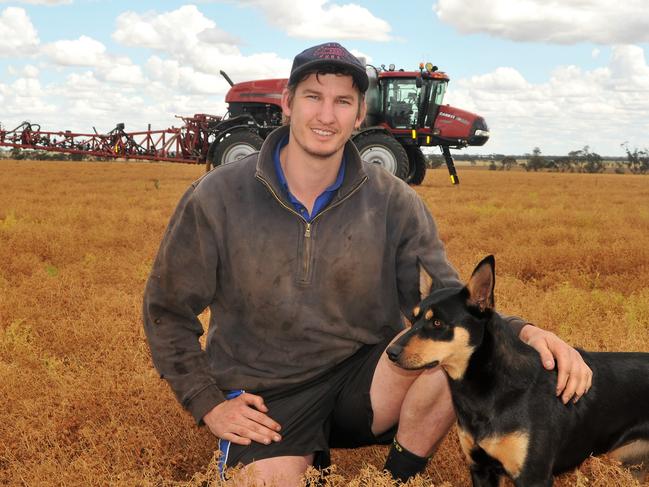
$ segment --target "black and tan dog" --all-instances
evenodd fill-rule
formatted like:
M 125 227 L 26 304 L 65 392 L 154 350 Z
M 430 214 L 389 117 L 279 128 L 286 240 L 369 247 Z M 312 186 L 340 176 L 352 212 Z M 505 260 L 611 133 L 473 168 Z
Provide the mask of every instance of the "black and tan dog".
M 430 289 L 430 279 L 423 273 L 423 300 L 414 311 L 414 325 L 386 352 L 394 362 L 408 370 L 440 365 L 447 373 L 457 416 L 460 442 L 469 462 L 474 486 L 497 486 L 502 475 L 508 475 L 518 487 L 547 487 L 553 485 L 553 475 L 576 467 L 589 456 L 607 452 L 624 463 L 649 463 L 649 353 L 599 353 L 579 351 L 593 371 L 593 383 L 589 392 L 576 403 L 565 405 L 555 395 L 557 374 L 543 369 L 536 351 L 518 339 L 509 325 L 494 312 L 495 259 L 491 255 L 478 264 L 465 288 Z

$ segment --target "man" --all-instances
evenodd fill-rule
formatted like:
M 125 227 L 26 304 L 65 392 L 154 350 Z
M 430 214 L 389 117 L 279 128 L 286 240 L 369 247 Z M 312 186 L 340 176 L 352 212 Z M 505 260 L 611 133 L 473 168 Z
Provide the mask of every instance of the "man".
M 155 365 L 199 424 L 204 422 L 219 439 L 225 465 L 245 464 L 261 482 L 295 486 L 309 464 L 326 465 L 330 446 L 350 447 L 394 441 L 385 468 L 402 481 L 422 470 L 455 419 L 446 378 L 439 368 L 422 371 L 405 371 L 392 364 L 382 352 L 403 328 L 402 316 L 409 316 L 418 299 L 418 264 L 422 264 L 441 286 L 459 285 L 458 276 L 447 260 L 432 217 L 411 188 L 379 167 L 362 163 L 350 137 L 365 117 L 364 94 L 369 82 L 363 65 L 338 43 L 329 43 L 309 48 L 296 56 L 281 104 L 289 124 L 270 134 L 259 153 L 232 164 L 219 167 L 193 184 L 182 198 L 170 222 L 149 279 L 144 298 L 144 322 Z M 515 318 L 508 319 L 521 338 L 538 350 L 548 370 L 559 364 L 559 393 L 564 401 L 582 396 L 589 388 L 591 373 L 577 352 L 553 335 Z M 208 306 L 212 314 L 205 352 L 197 341 L 203 330 L 196 316 Z

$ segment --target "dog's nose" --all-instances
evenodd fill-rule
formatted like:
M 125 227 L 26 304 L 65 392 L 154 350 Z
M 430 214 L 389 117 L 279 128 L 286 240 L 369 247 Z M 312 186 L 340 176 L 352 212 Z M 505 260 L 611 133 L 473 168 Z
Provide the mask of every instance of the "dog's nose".
M 387 348 L 386 352 L 388 356 L 393 362 L 397 361 L 403 349 L 403 347 L 399 345 L 393 344 Z

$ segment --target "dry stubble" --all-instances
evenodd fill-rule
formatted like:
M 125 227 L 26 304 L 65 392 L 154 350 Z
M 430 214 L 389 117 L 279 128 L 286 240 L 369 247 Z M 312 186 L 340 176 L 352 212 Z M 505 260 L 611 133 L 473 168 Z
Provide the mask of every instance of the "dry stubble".
M 153 258 L 172 209 L 190 182 L 202 174 L 199 166 L 152 163 L 52 163 L 0 161 L 0 407 L 5 412 L 0 428 L 0 484 L 54 485 L 213 485 L 213 437 L 203 429 L 197 429 L 152 368 L 140 321 L 141 292 Z M 460 187 L 450 187 L 441 171 L 431 171 L 418 191 L 436 217 L 450 257 L 465 278 L 482 255 L 495 253 L 498 264 L 497 304 L 500 310 L 520 315 L 562 335 L 569 342 L 596 350 L 649 350 L 649 178 L 613 175 L 573 175 L 510 173 L 465 170 Z M 344 452 L 334 451 L 335 470 L 329 485 L 390 485 L 372 466 L 381 468 L 386 448 L 374 447 Z M 562 476 L 555 485 L 624 486 L 635 484 L 630 474 L 607 459 L 590 459 L 579 471 Z M 464 486 L 470 482 L 455 434 L 451 434 L 426 472 L 435 485 Z M 410 485 L 427 485 L 420 479 Z

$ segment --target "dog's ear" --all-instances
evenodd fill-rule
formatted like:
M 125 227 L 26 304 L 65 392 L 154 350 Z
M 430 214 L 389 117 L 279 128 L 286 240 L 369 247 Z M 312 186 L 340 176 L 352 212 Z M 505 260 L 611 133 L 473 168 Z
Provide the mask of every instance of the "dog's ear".
M 469 293 L 469 302 L 473 305 L 479 307 L 481 311 L 494 308 L 495 265 L 495 259 L 493 255 L 489 255 L 482 260 L 475 268 L 467 285 Z
M 420 261 L 418 261 L 419 273 L 419 284 L 420 300 L 422 300 L 431 294 L 433 287 L 433 278 L 424 267 Z

